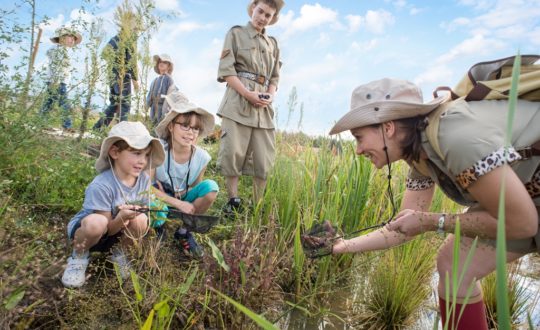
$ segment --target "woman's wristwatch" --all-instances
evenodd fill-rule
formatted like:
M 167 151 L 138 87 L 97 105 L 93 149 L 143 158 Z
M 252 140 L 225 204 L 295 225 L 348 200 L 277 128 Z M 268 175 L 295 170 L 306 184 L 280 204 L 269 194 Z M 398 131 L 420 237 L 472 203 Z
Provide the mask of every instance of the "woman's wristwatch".
M 438 220 L 437 231 L 437 233 L 441 235 L 442 236 L 444 236 L 445 232 L 444 230 L 444 226 L 446 214 L 442 213 Z

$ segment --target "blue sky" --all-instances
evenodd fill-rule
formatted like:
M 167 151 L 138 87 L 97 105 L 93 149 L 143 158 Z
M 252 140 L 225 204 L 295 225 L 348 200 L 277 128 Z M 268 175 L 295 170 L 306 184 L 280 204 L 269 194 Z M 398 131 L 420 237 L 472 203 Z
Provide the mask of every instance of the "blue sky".
M 447 0 L 433 1 L 385 0 L 377 1 L 345 0 L 311 1 L 287 0 L 278 23 L 268 28 L 268 33 L 277 37 L 281 48 L 283 64 L 280 84 L 275 103 L 278 109 L 278 129 L 298 130 L 300 102 L 304 113 L 299 129 L 311 135 L 325 135 L 335 121 L 348 111 L 350 95 L 355 86 L 384 77 L 393 77 L 414 81 L 422 87 L 425 101 L 431 100 L 431 90 L 440 85 L 454 85 L 468 68 L 476 62 L 514 55 L 519 48 L 522 54 L 540 53 L 540 0 Z M 165 18 L 150 43 L 150 53 L 170 53 L 175 63 L 174 78 L 179 88 L 195 102 L 216 114 L 225 86 L 216 81 L 217 66 L 225 33 L 232 26 L 249 22 L 246 10 L 248 0 L 156 0 L 157 13 Z M 82 4 L 81 0 L 37 0 L 37 11 L 40 18 L 47 14 L 51 21 L 44 28 L 44 36 L 37 62 L 38 67 L 44 64 L 44 52 L 51 45 L 48 40 L 56 28 L 75 19 Z M 114 35 L 116 29 L 112 23 L 112 13 L 119 0 L 102 0 L 97 3 L 84 4 L 94 13 L 84 15 L 88 19 L 103 17 L 107 40 Z M 287 126 L 289 93 L 296 86 L 299 103 Z M 29 11 L 26 4 L 17 13 L 23 21 Z M 13 8 L 12 1 L 0 0 L 1 8 Z M 77 50 L 81 57 L 85 51 L 84 42 Z M 19 55 L 15 49 L 11 60 Z M 151 73 L 149 79 L 156 76 Z

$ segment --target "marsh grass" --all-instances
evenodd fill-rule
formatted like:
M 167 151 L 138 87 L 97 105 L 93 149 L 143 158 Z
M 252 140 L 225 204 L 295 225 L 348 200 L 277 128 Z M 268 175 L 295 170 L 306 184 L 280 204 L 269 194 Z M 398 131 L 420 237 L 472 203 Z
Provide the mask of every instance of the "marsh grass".
M 420 237 L 404 245 L 391 249 L 376 260 L 365 275 L 366 279 L 362 293 L 359 299 L 363 306 L 358 323 L 360 327 L 368 329 L 399 329 L 413 324 L 418 313 L 423 308 L 431 292 L 431 278 L 433 273 L 434 259 L 437 249 L 433 241 Z
M 506 285 L 508 290 L 509 312 L 512 326 L 518 326 L 519 322 L 525 320 L 526 312 L 537 302 L 537 297 L 531 292 L 527 290 L 527 282 L 526 278 L 519 275 L 519 269 L 522 263 L 519 261 L 507 265 L 508 272 Z M 490 328 L 498 329 L 497 317 L 497 304 L 496 293 L 497 289 L 496 282 L 496 274 L 492 273 L 484 278 L 481 282 Z

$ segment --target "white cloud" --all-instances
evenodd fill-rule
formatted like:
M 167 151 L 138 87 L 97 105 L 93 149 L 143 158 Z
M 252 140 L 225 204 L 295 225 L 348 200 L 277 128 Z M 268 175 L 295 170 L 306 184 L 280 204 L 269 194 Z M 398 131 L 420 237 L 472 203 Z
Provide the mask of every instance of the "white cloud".
M 348 23 L 348 28 L 349 32 L 353 33 L 359 30 L 363 21 L 364 21 L 363 17 L 358 15 L 348 15 L 345 17 Z
M 467 39 L 460 43 L 438 58 L 435 62 L 442 64 L 447 63 L 460 58 L 464 56 L 468 56 L 472 55 L 477 56 L 488 55 L 496 50 L 504 48 L 505 44 L 497 39 L 491 38 L 485 38 L 484 36 L 479 34 Z
M 496 1 L 492 0 L 459 0 L 459 4 L 472 7 L 475 9 L 480 10 L 484 10 L 486 9 L 494 6 Z
M 393 5 L 399 8 L 402 8 L 406 6 L 407 5 L 407 1 L 403 0 L 398 0 L 393 2 Z
M 409 14 L 412 16 L 416 15 L 422 12 L 424 10 L 416 7 L 411 7 L 409 11 Z
M 285 15 L 281 17 L 277 25 L 285 30 L 283 34 L 285 36 L 289 36 L 295 33 L 304 31 L 328 24 L 336 24 L 337 22 L 338 13 L 332 9 L 324 7 L 317 3 L 314 5 L 303 5 L 300 10 L 300 15 L 298 18 L 294 18 L 294 14 L 291 10 Z
M 157 9 L 165 11 L 168 10 L 179 10 L 179 4 L 177 0 L 155 0 L 155 4 Z
M 390 26 L 394 24 L 395 20 L 394 16 L 391 13 L 384 10 L 380 10 L 376 11 L 368 10 L 365 17 L 366 29 L 370 32 L 377 34 L 383 34 L 387 26 Z
M 352 51 L 356 53 L 369 51 L 374 49 L 378 46 L 379 42 L 378 39 L 372 39 L 365 42 L 358 42 L 356 41 L 352 42 L 350 47 L 351 51 Z

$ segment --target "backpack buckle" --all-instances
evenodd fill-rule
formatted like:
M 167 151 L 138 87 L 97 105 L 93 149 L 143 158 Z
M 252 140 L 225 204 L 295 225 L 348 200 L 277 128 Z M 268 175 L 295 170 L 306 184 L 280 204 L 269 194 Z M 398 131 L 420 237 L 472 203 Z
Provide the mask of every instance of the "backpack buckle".
M 523 158 L 520 160 L 526 160 L 530 158 L 535 155 L 534 154 L 533 149 L 529 146 L 530 147 L 525 147 L 518 150 L 517 151 L 520 155 Z

